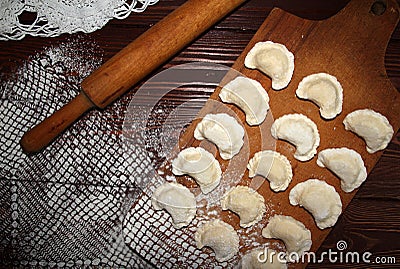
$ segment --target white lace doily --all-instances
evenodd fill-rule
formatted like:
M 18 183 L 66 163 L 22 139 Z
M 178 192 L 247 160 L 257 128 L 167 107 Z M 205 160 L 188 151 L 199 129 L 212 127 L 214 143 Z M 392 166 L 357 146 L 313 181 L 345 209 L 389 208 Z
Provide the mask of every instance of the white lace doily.
M 0 0 L 0 40 L 18 40 L 23 38 L 27 35 L 37 36 L 52 37 L 65 33 L 85 32 L 86 33 L 92 32 L 103 27 L 109 20 L 115 18 L 120 19 L 124 19 L 132 12 L 142 12 L 150 5 L 156 4 L 159 0 L 59 0 Z M 31 24 L 27 24 L 20 21 L 20 17 L 25 11 L 37 16 Z

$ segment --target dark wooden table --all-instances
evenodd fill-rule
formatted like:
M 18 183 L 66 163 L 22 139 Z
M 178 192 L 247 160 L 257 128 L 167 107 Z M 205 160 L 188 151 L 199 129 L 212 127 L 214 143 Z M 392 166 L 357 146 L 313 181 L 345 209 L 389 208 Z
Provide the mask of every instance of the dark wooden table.
M 397 133 L 372 172 L 323 244 L 319 251 L 336 250 L 336 243 L 340 240 L 345 240 L 348 245 L 347 250 L 361 252 L 368 251 L 374 254 L 371 258 L 377 257 L 395 257 L 397 263 L 385 265 L 376 263 L 370 264 L 342 264 L 325 262 L 324 264 L 309 264 L 307 268 L 400 268 L 400 133 Z M 250 0 L 199 38 L 183 51 L 178 54 L 160 69 L 183 63 L 195 61 L 206 61 L 231 66 L 273 7 L 276 6 L 302 17 L 313 19 L 321 19 L 329 17 L 342 8 L 348 1 L 344 0 L 330 1 L 309 0 L 305 1 L 292 1 Z M 185 1 L 162 0 L 157 5 L 150 7 L 142 14 L 133 13 L 126 20 L 112 20 L 102 29 L 90 34 L 79 34 L 82 38 L 96 42 L 103 53 L 104 60 L 108 59 L 130 42 Z M 69 39 L 71 35 L 66 34 L 54 38 L 26 37 L 20 41 L 0 41 L 0 74 L 6 76 L 18 67 L 30 56 L 42 50 L 47 46 L 61 43 Z M 396 88 L 400 90 L 400 25 L 395 31 L 388 45 L 385 61 L 388 76 Z M 189 98 L 204 98 L 211 93 L 204 93 L 204 96 L 193 95 Z M 28 16 L 22 18 L 27 20 L 32 19 Z

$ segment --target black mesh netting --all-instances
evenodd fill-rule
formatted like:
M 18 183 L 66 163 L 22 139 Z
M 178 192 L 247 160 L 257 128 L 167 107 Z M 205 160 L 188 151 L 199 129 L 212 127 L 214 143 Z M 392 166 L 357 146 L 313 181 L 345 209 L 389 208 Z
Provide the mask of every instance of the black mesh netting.
M 62 267 L 91 265 L 96 266 L 145 268 L 151 265 L 125 243 L 125 238 L 122 232 L 124 218 L 141 193 L 134 181 L 144 175 L 142 169 L 150 165 L 149 160 L 139 148 L 131 151 L 129 156 L 124 152 L 119 135 L 122 124 L 117 119 L 123 119 L 123 107 L 119 102 L 104 112 L 93 111 L 84 116 L 82 120 L 73 126 L 42 152 L 29 156 L 23 153 L 19 145 L 19 141 L 24 132 L 42 120 L 77 94 L 81 78 L 100 64 L 101 59 L 95 58 L 87 60 L 79 59 L 80 53 L 88 53 L 88 47 L 84 52 L 78 41 L 45 51 L 33 57 L 6 80 L 1 81 L 0 126 L 0 241 L 0 267 L 8 266 L 29 266 Z

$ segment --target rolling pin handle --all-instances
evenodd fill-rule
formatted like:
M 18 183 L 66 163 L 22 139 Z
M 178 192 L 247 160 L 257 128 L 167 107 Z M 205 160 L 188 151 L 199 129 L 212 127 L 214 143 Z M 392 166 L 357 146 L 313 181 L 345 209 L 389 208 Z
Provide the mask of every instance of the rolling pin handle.
M 94 107 L 94 104 L 88 99 L 84 93 L 77 94 L 77 96 L 64 106 L 42 122 L 34 127 L 23 135 L 21 139 L 20 144 L 24 152 L 29 153 L 34 153 L 39 151 L 50 143 L 61 133 L 68 127 L 74 123 L 83 114 L 89 110 Z

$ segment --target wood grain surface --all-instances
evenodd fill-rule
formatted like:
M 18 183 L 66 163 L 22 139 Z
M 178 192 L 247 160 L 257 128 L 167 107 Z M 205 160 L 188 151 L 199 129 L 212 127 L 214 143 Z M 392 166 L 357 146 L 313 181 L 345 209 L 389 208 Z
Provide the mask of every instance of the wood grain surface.
M 391 264 L 383 265 L 376 262 L 371 264 L 347 264 L 331 263 L 325 259 L 324 264 L 309 264 L 306 268 L 398 268 L 400 263 L 400 195 L 400 134 L 397 133 L 368 177 L 367 181 L 363 184 L 319 249 L 320 253 L 329 249 L 336 250 L 336 243 L 340 240 L 345 240 L 348 245 L 347 250 L 361 252 L 368 251 L 372 253 L 371 260 L 377 257 L 395 257 L 397 264 Z M 296 15 L 310 19 L 322 19 L 330 17 L 344 7 L 348 1 L 278 1 L 250 0 L 207 32 L 158 70 L 161 70 L 178 64 L 195 61 L 203 61 L 217 63 L 232 66 L 254 35 L 273 7 L 277 6 Z M 112 20 L 102 29 L 90 34 L 76 34 L 86 40 L 95 42 L 99 47 L 105 61 L 167 14 L 184 2 L 183 0 L 173 1 L 166 0 L 159 3 L 141 14 L 133 14 L 124 20 Z M 20 41 L 0 41 L 0 72 L 2 80 L 7 78 L 13 71 L 31 56 L 51 45 L 56 45 L 71 39 L 70 35 L 65 34 L 59 37 L 47 39 L 35 37 L 27 37 Z M 400 90 L 400 28 L 398 25 L 389 42 L 385 56 L 386 73 L 395 87 Z M 202 103 L 211 95 L 210 91 L 176 91 L 167 98 L 183 102 L 188 98 L 197 99 Z M 136 88 L 117 102 L 127 105 Z M 109 120 L 122 121 L 118 116 L 123 114 L 115 112 L 116 118 Z M 28 14 L 21 19 L 32 20 Z

